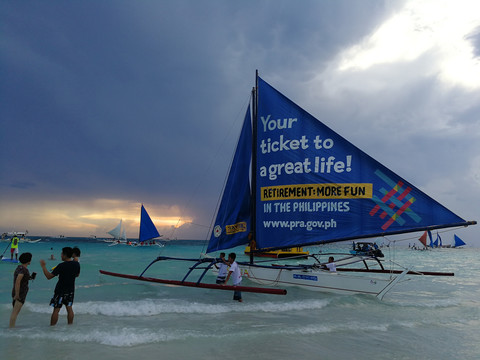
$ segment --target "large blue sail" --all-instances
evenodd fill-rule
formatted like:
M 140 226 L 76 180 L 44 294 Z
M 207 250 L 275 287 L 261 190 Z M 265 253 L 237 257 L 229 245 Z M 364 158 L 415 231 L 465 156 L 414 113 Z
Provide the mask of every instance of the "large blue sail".
M 160 236 L 155 226 L 143 205 L 142 204 L 141 209 L 140 230 L 139 237 L 139 241 L 142 242 L 155 238 Z
M 214 228 L 208 246 L 207 252 L 217 251 L 248 243 L 248 234 L 250 230 L 251 197 L 249 176 L 252 148 L 252 132 L 250 110 L 247 109 L 243 126 L 235 154 L 227 181 L 214 225 Z
M 264 81 L 258 77 L 257 155 L 256 174 L 256 239 L 258 248 L 276 248 L 325 243 L 364 237 L 377 236 L 468 224 L 462 219 L 359 149 L 298 106 Z

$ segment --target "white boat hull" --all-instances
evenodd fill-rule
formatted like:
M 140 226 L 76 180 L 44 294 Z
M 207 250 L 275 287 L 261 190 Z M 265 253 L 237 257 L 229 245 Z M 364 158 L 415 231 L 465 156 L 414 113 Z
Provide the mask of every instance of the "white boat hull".
M 297 286 L 307 290 L 333 293 L 340 294 L 368 294 L 377 296 L 381 298 L 390 289 L 389 285 L 398 282 L 406 273 L 395 276 L 385 278 L 365 276 L 360 274 L 332 272 L 319 269 L 296 270 L 258 267 L 245 265 L 241 265 L 242 273 L 243 276 L 256 283 L 267 286 Z

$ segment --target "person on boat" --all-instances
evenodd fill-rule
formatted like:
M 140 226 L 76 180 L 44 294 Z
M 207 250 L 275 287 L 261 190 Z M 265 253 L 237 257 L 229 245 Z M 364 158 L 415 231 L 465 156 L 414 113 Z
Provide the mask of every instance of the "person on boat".
M 232 277 L 234 286 L 238 286 L 241 284 L 242 278 L 241 271 L 236 261 L 236 254 L 234 253 L 230 253 L 228 259 L 228 263 L 230 264 L 230 268 L 227 277 L 225 281 L 225 284 L 227 284 L 230 278 L 231 277 Z M 234 294 L 233 299 L 240 302 L 244 301 L 242 299 L 241 291 L 234 290 Z
M 11 241 L 11 260 L 13 260 L 13 254 L 15 254 L 15 260 L 18 260 L 18 255 L 19 251 L 18 248 L 19 238 L 15 235 L 14 235 Z
M 72 260 L 73 250 L 71 247 L 64 247 L 62 250 L 61 257 L 63 262 L 59 264 L 50 272 L 46 269 L 46 264 L 44 260 L 39 260 L 44 274 L 48 281 L 58 275 L 59 277 L 57 284 L 55 288 L 54 295 L 49 304 L 54 307 L 51 317 L 50 325 L 53 326 L 58 322 L 59 311 L 64 304 L 67 311 L 67 320 L 68 324 L 73 324 L 74 317 L 73 306 L 75 286 L 75 280 L 80 274 L 80 263 Z
M 253 239 L 253 234 L 251 231 L 248 235 L 249 245 L 251 251 L 254 250 L 256 250 L 256 242 L 254 238 Z
M 325 265 L 327 269 L 331 272 L 336 272 L 336 265 L 334 261 L 334 257 L 330 256 L 328 260 L 328 263 Z
M 228 272 L 228 264 L 226 260 L 225 259 L 225 253 L 221 252 L 223 253 L 220 253 L 220 262 L 218 266 L 217 267 L 217 263 L 214 264 L 215 266 L 219 271 L 216 280 L 216 284 L 225 284 L 226 277 Z
M 73 252 L 72 257 L 74 261 L 79 262 L 79 258 L 81 253 L 80 249 L 78 247 L 74 247 L 72 250 Z
M 22 307 L 25 302 L 27 294 L 29 289 L 28 285 L 28 281 L 35 279 L 37 273 L 33 272 L 30 276 L 30 273 L 28 269 L 28 265 L 30 265 L 32 258 L 32 254 L 28 252 L 26 253 L 22 253 L 19 258 L 20 263 L 14 273 L 13 281 L 12 298 L 12 303 L 13 309 L 10 318 L 9 327 L 11 328 L 15 327 L 17 317 Z

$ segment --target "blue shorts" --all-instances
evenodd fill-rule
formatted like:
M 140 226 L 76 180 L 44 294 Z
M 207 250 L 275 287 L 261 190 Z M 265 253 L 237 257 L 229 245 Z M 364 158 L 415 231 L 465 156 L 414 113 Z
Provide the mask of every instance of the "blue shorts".
M 51 300 L 49 304 L 55 308 L 61 308 L 63 304 L 64 305 L 67 306 L 71 306 L 73 305 L 74 297 L 74 292 L 70 292 L 72 293 L 60 294 L 54 294 L 54 296 Z
M 234 289 L 234 293 L 233 300 L 239 301 L 242 300 L 242 296 L 241 291 L 235 290 Z M 237 284 L 234 284 L 234 286 L 241 286 L 241 282 Z

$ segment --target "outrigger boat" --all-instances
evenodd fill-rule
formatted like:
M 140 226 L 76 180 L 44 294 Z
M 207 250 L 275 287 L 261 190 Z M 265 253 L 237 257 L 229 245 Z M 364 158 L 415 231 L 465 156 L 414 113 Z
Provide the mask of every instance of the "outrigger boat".
M 356 147 L 280 93 L 259 77 L 257 73 L 255 86 L 252 93 L 252 103 L 247 112 L 208 245 L 207 254 L 250 244 L 248 234 L 252 233 L 257 249 L 250 252 L 250 262 L 238 262 L 245 276 L 255 283 L 270 287 L 295 285 L 309 290 L 348 294 L 371 294 L 381 298 L 408 274 L 452 276 L 452 273 L 410 271 L 406 268 L 386 269 L 375 256 L 351 255 L 335 260 L 337 272 L 328 271 L 319 255 L 309 255 L 313 263 L 280 265 L 254 261 L 254 252 L 274 251 L 286 248 L 310 246 L 446 228 L 474 225 L 476 221 L 465 221 Z M 214 258 L 180 259 L 159 256 L 139 276 L 105 273 L 111 275 L 164 283 L 172 283 L 168 280 L 142 277 L 144 273 L 153 263 L 163 260 L 187 260 L 196 262 L 181 281 L 174 282 L 179 285 L 228 289 L 224 286 L 203 283 L 204 276 L 219 259 Z M 187 282 L 187 279 L 195 268 L 204 270 L 197 282 Z M 353 268 L 357 264 L 362 264 L 363 268 Z

